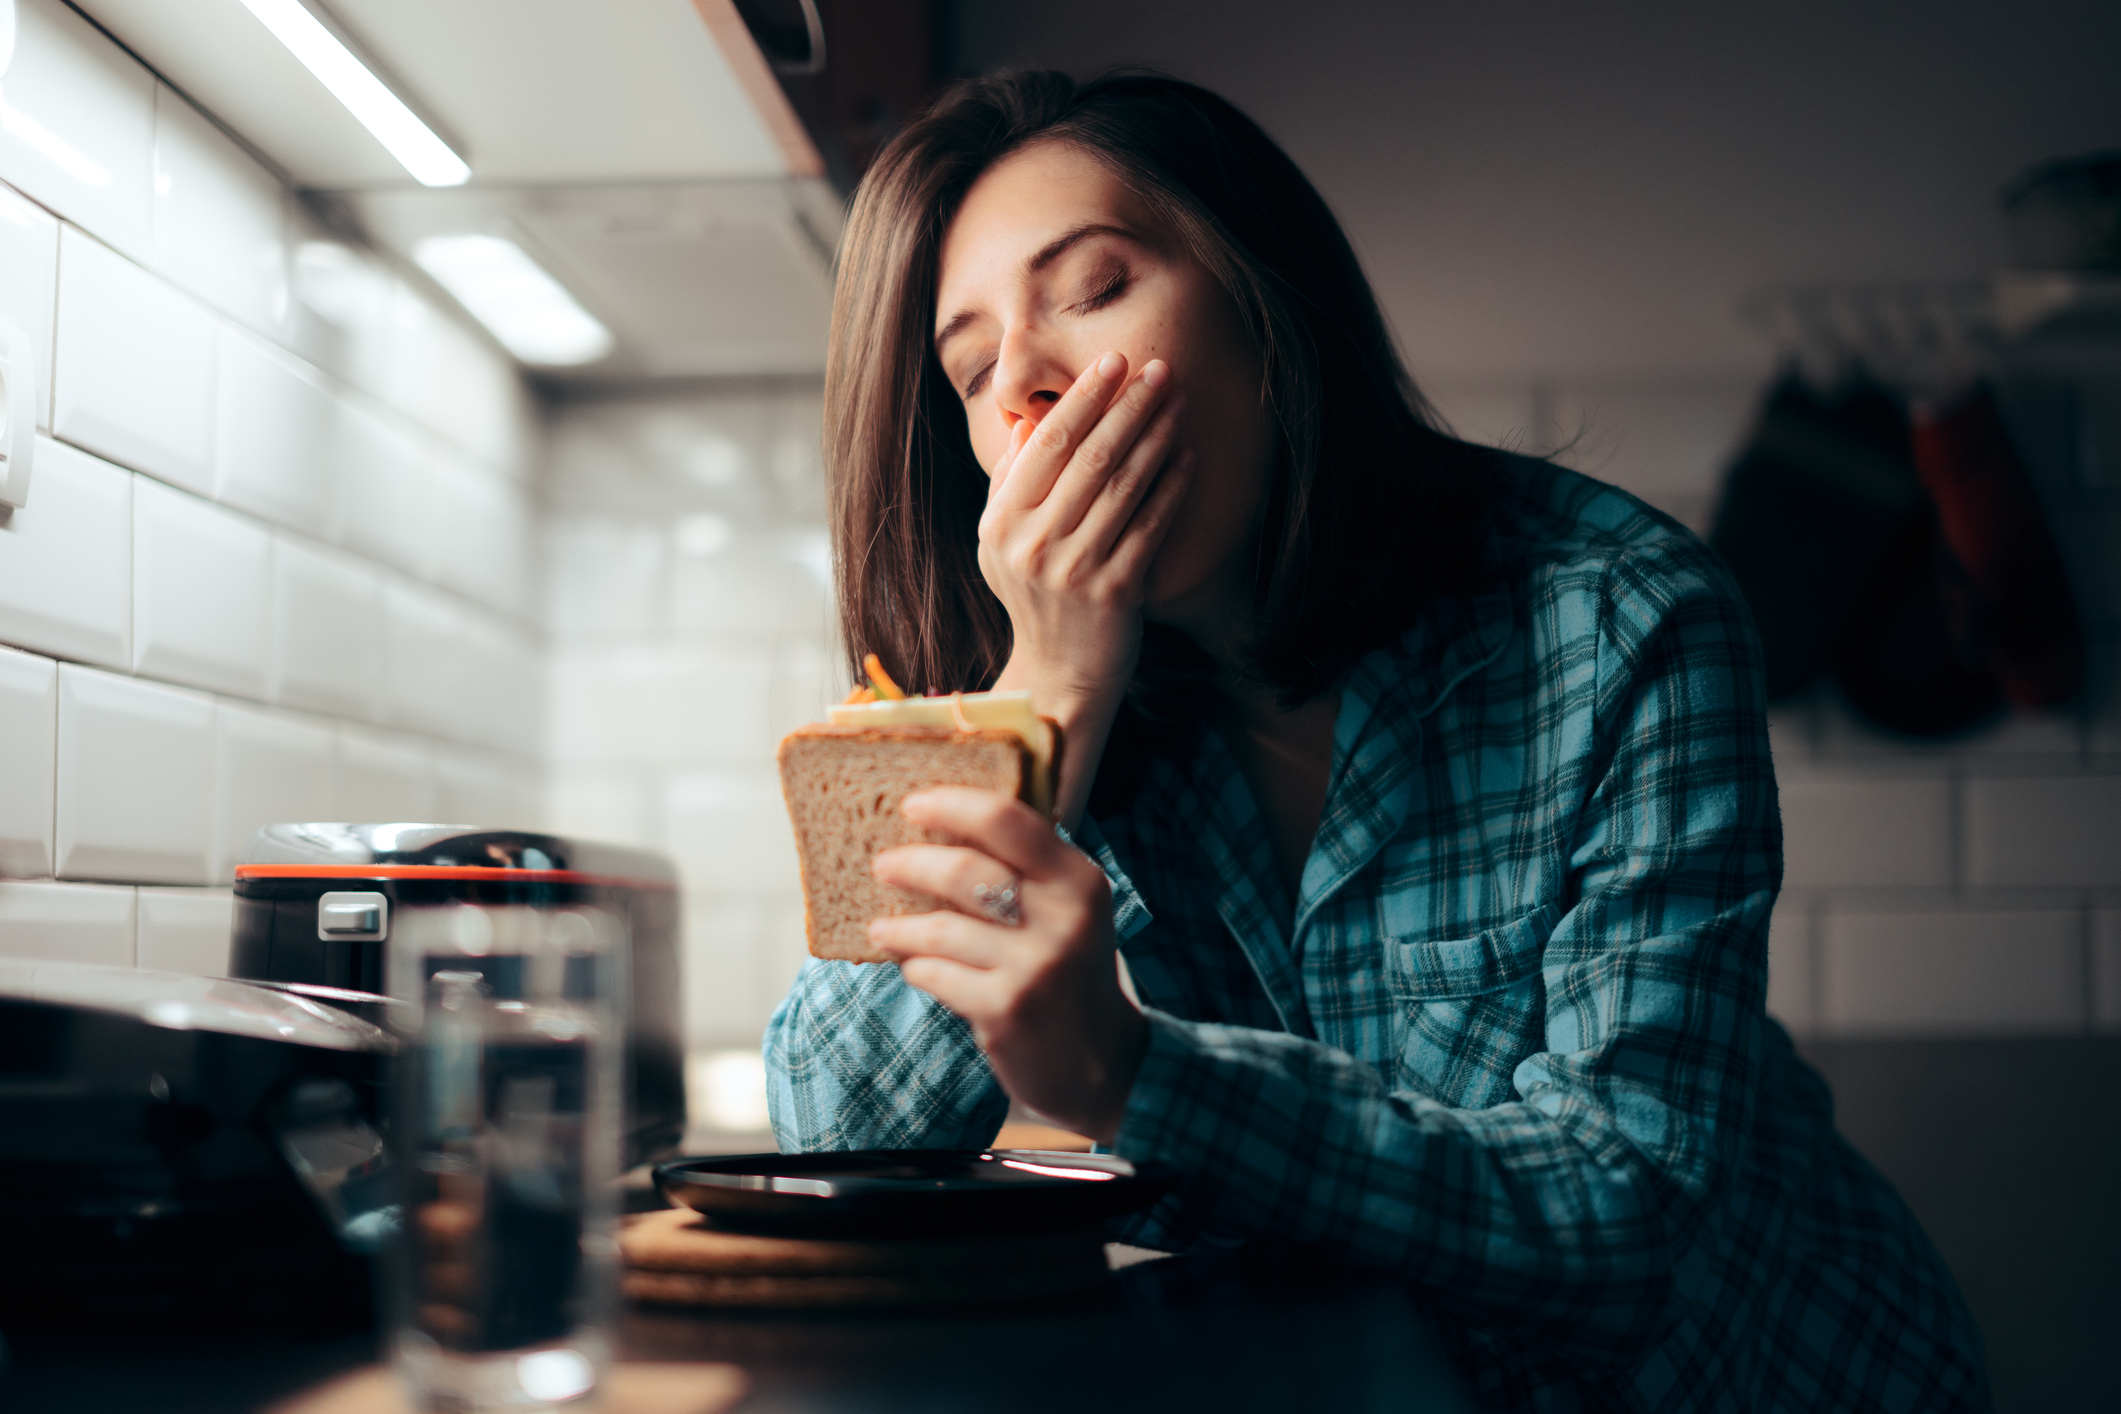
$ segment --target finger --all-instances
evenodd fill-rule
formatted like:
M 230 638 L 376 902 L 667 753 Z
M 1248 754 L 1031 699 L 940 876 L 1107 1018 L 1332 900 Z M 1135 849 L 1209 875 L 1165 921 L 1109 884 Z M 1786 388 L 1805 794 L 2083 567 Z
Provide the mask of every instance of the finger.
M 910 957 L 900 964 L 901 976 L 911 985 L 932 995 L 953 1013 L 976 1024 L 1000 1011 L 1000 989 L 1009 984 L 991 972 L 969 967 L 949 959 L 930 956 Z
M 1122 384 L 1128 363 L 1122 355 L 1110 351 L 1093 363 L 1039 422 L 1012 465 L 1007 485 L 996 495 L 1012 509 L 1027 509 L 1041 504 L 1086 437 L 1104 413 Z
M 1141 376 L 1120 393 L 1105 416 L 1090 431 L 1040 508 L 1051 534 L 1065 534 L 1074 529 L 1112 480 L 1123 474 L 1134 450 L 1147 440 L 1160 434 L 1168 439 L 1175 431 L 1173 408 L 1183 396 L 1169 391 L 1169 370 L 1160 360 L 1152 361 Z
M 932 912 L 876 918 L 869 926 L 869 939 L 876 948 L 898 959 L 919 956 L 946 957 L 963 965 L 984 970 L 1000 966 L 1014 938 L 995 925 L 982 922 L 946 909 Z
M 902 809 L 910 823 L 958 837 L 1029 880 L 1053 880 L 1070 874 L 1073 861 L 1085 858 L 1062 843 L 1049 821 L 1020 800 L 992 791 L 960 787 L 937 787 L 908 795 Z
M 1103 560 L 1123 533 L 1135 512 L 1173 460 L 1173 446 L 1178 434 L 1178 421 L 1183 409 L 1182 400 L 1176 398 L 1160 414 L 1087 506 L 1073 533 L 1079 538 L 1079 551 L 1094 562 Z
M 873 872 L 882 882 L 940 900 L 964 915 L 984 916 L 978 891 L 982 887 L 993 889 L 1017 882 L 1016 870 L 975 849 L 936 845 L 907 845 L 880 852 L 876 859 Z
M 1191 486 L 1197 462 L 1191 448 L 1179 454 L 1159 478 L 1155 487 L 1127 523 L 1106 561 L 1109 571 L 1126 579 L 1143 572 L 1161 547 Z
M 1035 429 L 1035 424 L 1026 418 L 1018 421 L 1011 431 L 1009 442 L 990 474 L 989 493 L 988 499 L 990 504 L 1008 478 L 1009 473 Z

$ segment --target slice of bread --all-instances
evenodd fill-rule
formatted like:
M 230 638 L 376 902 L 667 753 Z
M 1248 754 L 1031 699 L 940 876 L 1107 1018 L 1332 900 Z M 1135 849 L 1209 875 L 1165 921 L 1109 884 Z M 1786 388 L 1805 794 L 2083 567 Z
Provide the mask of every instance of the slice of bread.
M 788 734 L 777 750 L 781 779 L 799 850 L 809 951 L 819 958 L 863 962 L 890 960 L 870 945 L 867 926 L 876 917 L 929 912 L 941 906 L 935 900 L 884 885 L 873 876 L 872 861 L 881 850 L 908 843 L 954 843 L 949 836 L 914 828 L 901 811 L 908 794 L 939 785 L 963 785 L 1033 799 L 1032 760 L 1019 734 L 998 728 L 968 730 L 927 726 L 871 727 L 808 725 Z

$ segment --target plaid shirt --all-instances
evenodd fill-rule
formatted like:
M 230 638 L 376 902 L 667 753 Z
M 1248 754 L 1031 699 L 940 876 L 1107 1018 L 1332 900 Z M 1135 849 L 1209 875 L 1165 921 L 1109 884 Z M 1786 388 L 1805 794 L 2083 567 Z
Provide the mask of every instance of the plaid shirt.
M 1833 1132 L 1829 1094 L 1764 1010 L 1767 923 L 1782 864 L 1756 643 L 1724 571 L 1693 537 L 1630 497 L 1576 474 L 1516 459 L 1498 546 L 1513 569 L 1485 593 L 1442 605 L 1395 647 L 1365 657 L 1343 685 L 1328 800 L 1295 899 L 1283 888 L 1268 829 L 1231 752 L 1214 731 L 1151 764 L 1130 806 L 1077 832 L 1112 882 L 1121 950 L 1150 1024 L 1150 1043 L 1113 1148 L 1182 1174 L 1178 1189 L 1119 1235 L 1166 1250 L 1248 1242 L 1283 1244 L 1405 1274 L 1488 1405 L 1539 1409 L 1928 1411 L 1987 1408 L 1978 1337 L 1944 1266 L 1891 1188 Z M 980 1146 L 992 1141 L 1008 1104 L 966 1027 L 888 967 L 811 961 L 765 1038 L 775 1130 L 784 1149 Z

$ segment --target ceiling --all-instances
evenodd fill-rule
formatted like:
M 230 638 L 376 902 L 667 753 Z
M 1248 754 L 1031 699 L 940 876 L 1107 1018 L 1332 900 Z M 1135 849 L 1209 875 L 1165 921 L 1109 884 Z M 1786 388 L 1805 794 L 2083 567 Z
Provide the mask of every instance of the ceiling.
M 477 231 L 507 236 L 525 247 L 617 336 L 613 354 L 595 365 L 539 373 L 570 381 L 821 372 L 830 297 L 830 249 L 838 234 L 841 202 L 818 175 L 823 167 L 728 0 L 306 0 L 473 168 L 462 188 L 421 188 L 237 0 L 74 0 L 82 9 L 298 186 L 358 224 L 377 245 L 403 258 L 423 235 Z

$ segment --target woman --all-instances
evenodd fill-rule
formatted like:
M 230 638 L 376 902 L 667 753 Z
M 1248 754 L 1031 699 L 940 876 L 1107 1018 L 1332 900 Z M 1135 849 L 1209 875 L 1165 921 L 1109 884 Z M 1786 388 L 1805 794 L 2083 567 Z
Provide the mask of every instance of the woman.
M 827 383 L 827 436 L 845 639 L 924 691 L 1023 686 L 1066 730 L 1059 833 L 1019 802 L 963 789 L 913 796 L 907 815 L 964 843 L 888 851 L 876 872 L 948 907 L 872 925 L 897 967 L 811 961 L 766 1036 L 775 1126 L 784 1149 L 985 1145 L 1011 1098 L 1132 1158 L 1171 1164 L 1183 1181 L 1127 1235 L 1151 1247 L 1270 1242 L 1401 1273 L 1424 1295 L 1486 1402 L 1530 1408 L 1933 1410 L 1987 1406 L 1976 1337 L 1947 1272 L 1891 1189 L 1832 1132 L 1828 1094 L 1763 1010 L 1766 920 L 1780 880 L 1780 838 L 1754 640 L 1722 570 L 1689 534 L 1620 492 L 1548 465 L 1468 446 L 1438 431 L 1403 371 L 1359 266 L 1328 210 L 1283 153 L 1226 102 L 1163 77 L 1027 74 L 964 83 L 890 145 L 861 186 L 843 247 Z

